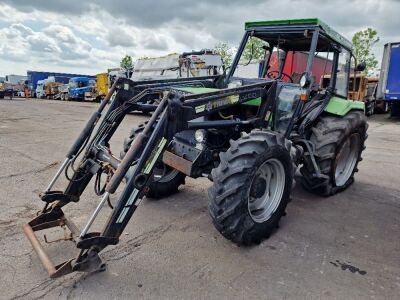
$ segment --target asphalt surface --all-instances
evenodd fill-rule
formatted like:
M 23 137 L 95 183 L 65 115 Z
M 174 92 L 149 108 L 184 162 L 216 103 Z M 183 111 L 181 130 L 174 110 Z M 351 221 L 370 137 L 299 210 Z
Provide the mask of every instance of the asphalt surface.
M 400 122 L 391 120 L 386 115 L 377 115 L 369 119 L 369 139 L 355 182 L 348 190 L 330 198 L 321 198 L 306 192 L 299 185 L 293 190 L 291 202 L 277 232 L 267 240 L 254 247 L 238 247 L 226 240 L 214 229 L 207 211 L 206 190 L 210 183 L 205 179 L 187 179 L 187 183 L 177 195 L 158 201 L 145 199 L 134 215 L 123 234 L 119 245 L 107 248 L 102 255 L 107 264 L 107 271 L 88 275 L 77 273 L 53 280 L 49 278 L 22 232 L 21 225 L 29 221 L 42 206 L 37 194 L 45 189 L 74 139 L 97 104 L 16 99 L 12 101 L 0 99 L 0 281 L 1 299 L 168 299 L 366 299 L 398 299 L 400 294 Z M 83 226 L 99 200 L 90 185 L 78 203 L 69 205 L 65 212 L 79 227 Z M 58 263 L 77 254 L 71 241 L 45 245 L 50 255 Z M 139 115 L 130 115 L 112 142 L 112 148 L 118 154 L 123 139 L 128 133 L 131 127 L 144 121 L 146 117 Z M 93 230 L 102 228 L 111 210 L 106 206 L 94 225 Z M 66 183 L 62 179 L 55 188 L 63 189 Z M 60 237 L 60 233 L 49 233 L 54 238 Z

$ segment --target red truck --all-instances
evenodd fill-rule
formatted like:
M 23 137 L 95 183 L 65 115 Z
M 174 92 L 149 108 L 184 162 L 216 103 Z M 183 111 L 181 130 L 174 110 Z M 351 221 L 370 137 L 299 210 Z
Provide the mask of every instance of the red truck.
M 302 75 L 302 70 L 305 70 L 306 68 L 308 57 L 308 53 L 302 52 L 297 52 L 289 51 L 287 55 L 286 61 L 283 69 L 283 73 L 287 74 L 293 77 L 296 77 L 296 74 L 300 76 Z M 328 59 L 319 56 L 315 56 L 312 71 L 314 77 L 314 82 L 319 83 L 321 77 L 325 74 L 329 74 L 332 67 L 332 61 Z M 279 68 L 277 52 L 274 52 L 271 57 L 270 62 L 270 67 L 268 72 L 275 71 L 279 70 Z M 262 70 L 263 64 L 261 61 L 260 66 L 260 70 Z

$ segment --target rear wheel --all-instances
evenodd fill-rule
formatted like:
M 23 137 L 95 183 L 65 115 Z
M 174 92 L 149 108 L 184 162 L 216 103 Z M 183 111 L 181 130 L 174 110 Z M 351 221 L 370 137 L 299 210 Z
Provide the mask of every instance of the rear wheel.
M 249 135 L 245 135 L 236 141 L 232 141 L 230 147 L 227 151 L 220 154 L 221 164 L 212 171 L 213 185 L 208 191 L 209 201 L 209 211 L 215 227 L 226 238 L 238 244 L 249 245 L 260 242 L 271 234 L 278 226 L 279 221 L 284 214 L 289 200 L 293 176 L 293 169 L 290 154 L 291 143 L 281 136 L 275 133 L 254 130 Z
M 317 194 L 325 196 L 330 196 L 345 189 L 354 182 L 354 173 L 358 171 L 357 167 L 358 163 L 362 160 L 361 155 L 365 147 L 364 143 L 367 137 L 367 130 L 368 126 L 364 114 L 360 111 L 352 111 L 343 117 L 339 117 L 326 115 L 322 116 L 317 124 L 312 129 L 312 133 L 310 139 L 314 146 L 315 150 L 314 157 L 323 177 L 316 177 L 312 161 L 310 156 L 307 152 L 304 157 L 304 162 L 301 169 L 303 186 L 308 190 Z
M 155 165 L 153 172 L 152 178 L 150 180 L 149 189 L 147 195 L 148 198 L 158 199 L 169 196 L 177 192 L 180 185 L 185 184 L 185 179 L 186 175 L 168 166 L 161 162 L 160 162 Z M 138 125 L 140 126 L 132 129 L 129 138 L 124 139 L 123 149 L 120 154 L 120 157 L 123 158 L 126 154 L 136 136 L 141 132 L 142 132 L 146 124 L 146 123 Z
M 365 112 L 366 116 L 372 116 L 375 112 L 375 101 L 368 101 L 367 103 L 366 101 Z

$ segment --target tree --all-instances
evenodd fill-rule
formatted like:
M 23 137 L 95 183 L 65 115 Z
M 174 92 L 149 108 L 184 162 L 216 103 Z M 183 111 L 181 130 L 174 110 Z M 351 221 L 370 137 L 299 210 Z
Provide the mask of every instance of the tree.
M 371 73 L 378 66 L 378 62 L 372 50 L 373 45 L 379 41 L 379 37 L 378 36 L 377 31 L 371 28 L 366 29 L 355 33 L 352 39 L 353 47 L 353 53 L 356 58 L 358 63 L 365 61 L 366 63 L 366 68 L 363 73 L 367 74 L 370 70 Z
M 264 55 L 265 51 L 262 46 L 266 43 L 264 41 L 260 39 L 255 37 L 251 37 L 246 44 L 242 57 L 243 58 L 247 60 L 254 59 L 259 60 L 264 58 Z
M 224 66 L 224 68 L 226 68 L 230 66 L 232 61 L 232 58 L 234 50 L 228 43 L 224 42 L 219 42 L 219 43 L 215 45 L 214 50 L 217 53 L 221 55 Z
M 132 57 L 128 55 L 124 55 L 126 56 L 122 58 L 120 63 L 120 67 L 124 69 L 126 73 L 127 78 L 129 78 L 131 77 L 134 65 L 133 64 Z

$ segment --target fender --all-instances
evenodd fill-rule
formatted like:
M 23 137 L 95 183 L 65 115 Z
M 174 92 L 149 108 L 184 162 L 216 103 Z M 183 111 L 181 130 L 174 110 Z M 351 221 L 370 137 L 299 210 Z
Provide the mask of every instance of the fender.
M 366 112 L 365 111 L 365 106 L 364 102 L 360 101 L 347 100 L 336 96 L 332 96 L 329 102 L 324 111 L 334 115 L 341 116 L 345 116 L 349 111 L 354 110 L 358 110 Z

